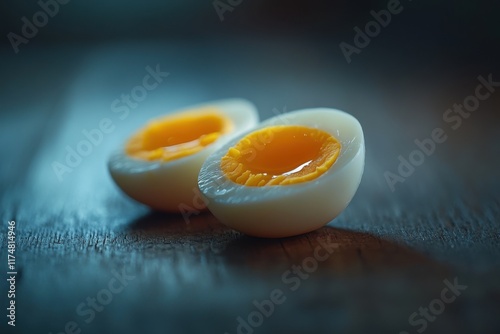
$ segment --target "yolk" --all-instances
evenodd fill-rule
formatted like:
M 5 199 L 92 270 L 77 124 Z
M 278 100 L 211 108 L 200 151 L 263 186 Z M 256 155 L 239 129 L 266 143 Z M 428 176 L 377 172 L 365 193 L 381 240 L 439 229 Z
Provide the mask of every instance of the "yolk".
M 154 160 L 169 161 L 195 154 L 214 142 L 223 134 L 231 131 L 233 125 L 231 121 L 219 113 L 217 108 L 211 107 L 206 107 L 173 115 L 169 115 L 161 119 L 153 121 L 148 124 L 131 137 L 127 143 L 125 149 L 127 154 L 132 157 L 149 161 Z
M 226 177 L 238 184 L 249 186 L 261 186 L 290 185 L 309 181 L 317 178 L 327 171 L 337 159 L 341 149 L 341 143 L 328 133 L 318 129 L 301 126 L 279 126 L 266 127 L 249 134 L 229 149 L 225 156 L 221 159 L 221 168 Z

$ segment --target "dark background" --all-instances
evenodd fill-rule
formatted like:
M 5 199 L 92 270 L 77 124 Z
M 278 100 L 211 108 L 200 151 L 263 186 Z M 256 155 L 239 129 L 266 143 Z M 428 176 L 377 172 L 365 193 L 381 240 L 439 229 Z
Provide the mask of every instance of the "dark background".
M 498 333 L 500 308 L 499 145 L 499 92 L 494 93 L 454 132 L 442 121 L 442 114 L 474 92 L 480 75 L 500 81 L 500 25 L 497 1 L 400 1 L 404 9 L 348 64 L 339 47 L 340 42 L 353 43 L 355 25 L 362 27 L 372 19 L 369 11 L 386 9 L 387 1 L 276 1 L 244 0 L 220 20 L 211 1 L 69 1 L 16 55 L 6 37 L 9 32 L 20 34 L 23 15 L 30 19 L 39 8 L 35 1 L 6 1 L 0 2 L 0 152 L 1 264 L 6 263 L 6 221 L 17 220 L 17 333 L 59 333 L 68 321 L 76 320 L 84 333 L 236 333 L 236 318 L 253 312 L 252 300 L 265 300 L 274 288 L 286 289 L 280 278 L 284 271 L 311 255 L 320 240 L 334 240 L 341 249 L 324 262 L 254 333 L 417 333 L 407 320 L 411 314 L 440 296 L 446 278 L 469 286 L 435 321 L 429 322 L 425 332 Z M 342 109 L 356 116 L 364 127 L 367 152 L 365 173 L 359 191 L 346 211 L 326 227 L 307 235 L 277 240 L 264 240 L 246 237 L 221 225 L 209 214 L 199 215 L 188 225 L 179 216 L 155 213 L 121 195 L 106 173 L 106 158 L 137 128 L 148 119 L 188 105 L 228 97 L 243 97 L 255 103 L 263 119 L 273 116 L 273 108 L 283 111 L 322 106 Z M 81 130 L 95 128 L 103 117 L 112 119 L 117 128 L 60 183 L 51 168 L 52 161 L 63 161 L 67 144 L 73 147 L 83 138 Z M 397 170 L 399 154 L 406 157 L 416 148 L 414 140 L 428 138 L 435 127 L 445 128 L 448 138 L 404 183 L 397 184 L 393 193 L 387 185 L 383 172 Z M 88 325 L 74 312 L 77 305 L 107 286 L 114 270 L 125 269 L 137 278 Z M 110 109 L 111 102 L 142 82 L 146 67 L 158 65 L 171 74 L 122 121 Z M 2 297 L 7 288 L 2 281 Z

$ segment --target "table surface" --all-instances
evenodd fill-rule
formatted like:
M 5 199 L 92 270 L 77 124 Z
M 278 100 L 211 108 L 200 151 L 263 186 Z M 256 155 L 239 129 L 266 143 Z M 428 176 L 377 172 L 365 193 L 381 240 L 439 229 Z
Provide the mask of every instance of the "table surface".
M 10 50 L 2 49 L 1 165 L 0 174 L 2 231 L 0 235 L 2 269 L 7 261 L 7 221 L 16 220 L 17 314 L 15 331 L 2 320 L 2 332 L 51 333 L 72 332 L 75 325 L 83 333 L 238 333 L 239 317 L 256 326 L 239 332 L 272 333 L 419 333 L 498 333 L 500 329 L 500 235 L 498 114 L 500 92 L 494 93 L 455 130 L 441 118 L 446 110 L 475 92 L 479 75 L 500 77 L 480 64 L 468 67 L 453 67 L 440 58 L 426 66 L 417 66 L 409 59 L 396 63 L 365 51 L 348 66 L 334 43 L 311 41 L 300 43 L 283 40 L 252 40 L 224 43 L 213 40 L 179 43 L 148 42 L 34 47 L 13 57 Z M 367 151 L 365 172 L 359 190 L 347 209 L 327 226 L 308 234 L 284 239 L 254 239 L 223 226 L 209 213 L 194 216 L 188 225 L 178 215 L 153 212 L 123 195 L 110 179 L 106 167 L 107 157 L 137 128 L 152 117 L 195 103 L 229 97 L 243 97 L 255 102 L 263 120 L 272 116 L 275 108 L 281 111 L 320 106 L 340 108 L 356 116 L 364 127 Z M 82 131 L 95 128 L 103 118 L 110 118 L 116 128 L 60 182 L 51 168 L 52 162 L 64 160 L 67 145 L 74 148 L 83 137 Z M 429 138 L 434 128 L 442 128 L 448 138 L 392 192 L 384 176 L 385 171 L 397 172 L 399 155 L 407 158 L 417 147 L 414 141 Z M 157 66 L 171 74 L 122 120 L 111 110 L 111 102 L 141 83 L 147 66 Z M 300 277 L 287 271 L 314 255 L 315 248 L 328 241 L 339 246 L 309 274 Z M 255 304 L 270 298 L 279 289 L 286 300 L 260 321 Z M 455 282 L 462 286 L 453 302 L 440 303 L 444 289 Z M 114 276 L 122 275 L 124 290 L 108 294 Z M 88 298 L 107 301 L 98 311 L 89 311 Z M 430 306 L 437 316 L 413 315 Z M 432 56 L 422 53 L 427 62 Z

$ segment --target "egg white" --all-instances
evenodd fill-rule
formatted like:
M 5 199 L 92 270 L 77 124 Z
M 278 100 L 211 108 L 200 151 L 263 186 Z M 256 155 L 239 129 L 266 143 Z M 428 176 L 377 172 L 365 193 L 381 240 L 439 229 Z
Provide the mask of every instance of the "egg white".
M 258 114 L 254 105 L 248 101 L 241 99 L 228 99 L 205 103 L 187 108 L 171 113 L 174 114 L 195 109 L 212 106 L 217 108 L 219 112 L 233 123 L 233 131 L 221 136 L 213 143 L 197 153 L 178 159 L 166 162 L 160 161 L 147 161 L 132 157 L 126 154 L 125 145 L 108 159 L 108 167 L 111 177 L 123 192 L 135 200 L 157 210 L 177 212 L 191 208 L 200 210 L 197 182 L 199 171 L 206 158 L 231 138 L 254 127 L 258 122 Z
M 365 149 L 363 130 L 359 122 L 352 116 L 339 110 L 324 108 L 300 110 L 277 116 L 267 120 L 252 130 L 233 139 L 209 156 L 201 169 L 198 180 L 198 185 L 209 209 L 220 222 L 234 229 L 249 235 L 260 237 L 285 237 L 305 233 L 322 227 L 341 213 L 347 206 L 353 197 L 360 183 L 364 169 Z M 320 129 L 334 136 L 343 145 L 336 161 L 322 176 L 310 181 L 291 185 L 254 187 L 237 184 L 226 178 L 220 167 L 221 159 L 232 146 L 249 133 L 262 128 L 276 125 L 300 125 Z

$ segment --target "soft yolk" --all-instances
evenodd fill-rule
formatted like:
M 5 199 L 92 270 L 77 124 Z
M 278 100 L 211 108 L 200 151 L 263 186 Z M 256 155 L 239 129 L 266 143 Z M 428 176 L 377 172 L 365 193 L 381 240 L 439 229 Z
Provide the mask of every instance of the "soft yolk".
M 222 135 L 231 131 L 233 125 L 231 121 L 220 113 L 216 107 L 207 107 L 168 116 L 151 122 L 131 137 L 127 143 L 125 149 L 127 154 L 132 157 L 149 161 L 154 160 L 169 161 L 195 154 L 214 142 Z
M 331 167 L 337 159 L 341 149 L 341 143 L 328 133 L 318 129 L 295 125 L 291 126 L 272 126 L 250 133 L 229 149 L 225 156 L 221 160 L 221 168 L 226 177 L 238 184 L 249 186 L 264 186 L 287 185 L 310 181 L 319 177 Z

